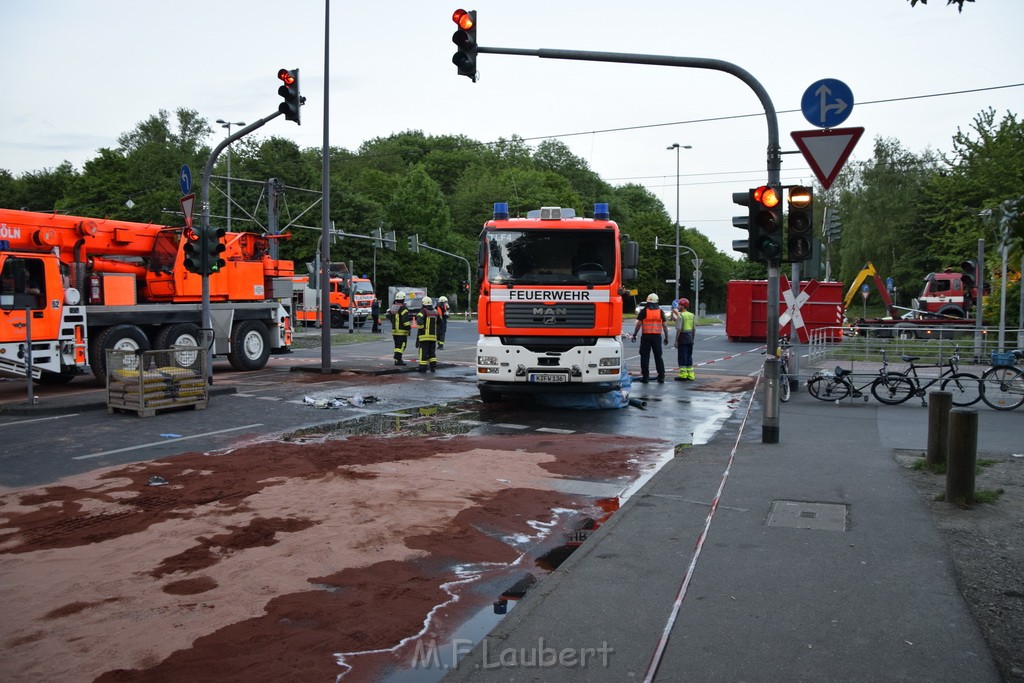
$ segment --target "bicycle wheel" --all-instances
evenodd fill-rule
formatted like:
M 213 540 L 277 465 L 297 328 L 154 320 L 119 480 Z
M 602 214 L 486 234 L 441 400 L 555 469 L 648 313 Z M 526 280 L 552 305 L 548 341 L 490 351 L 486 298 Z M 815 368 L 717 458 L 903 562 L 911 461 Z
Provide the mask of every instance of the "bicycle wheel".
M 880 402 L 887 405 L 895 405 L 905 402 L 916 394 L 916 386 L 914 382 L 904 375 L 899 373 L 888 373 L 877 378 L 871 385 L 871 393 Z
M 970 373 L 961 373 L 957 372 L 940 384 L 940 390 L 952 393 L 952 403 L 957 406 L 962 407 L 973 405 L 982 398 L 983 390 L 981 381 L 977 376 Z
M 989 368 L 983 373 L 981 381 L 983 388 L 981 399 L 988 405 L 997 410 L 1013 410 L 1024 403 L 1024 372 L 1015 367 L 1005 366 Z
M 811 396 L 820 400 L 830 402 L 840 400 L 850 395 L 850 385 L 843 380 L 834 377 L 822 376 L 817 376 L 808 381 L 808 391 Z
M 779 391 L 779 398 L 781 402 L 788 402 L 791 397 L 791 389 L 790 382 L 787 371 L 784 368 L 780 378 Z

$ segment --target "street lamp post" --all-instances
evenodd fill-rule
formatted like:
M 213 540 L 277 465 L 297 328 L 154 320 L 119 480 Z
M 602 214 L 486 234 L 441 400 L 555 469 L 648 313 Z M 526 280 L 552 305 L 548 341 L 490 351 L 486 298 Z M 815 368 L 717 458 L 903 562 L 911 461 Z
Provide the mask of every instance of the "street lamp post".
M 226 160 L 227 170 L 227 181 L 226 185 L 227 205 L 226 228 L 229 232 L 231 228 L 231 148 L 229 143 L 227 150 Z M 216 123 L 221 124 L 221 128 L 226 128 L 230 138 L 232 126 L 244 126 L 245 122 L 229 122 L 219 118 Z
M 681 145 L 678 143 L 674 143 L 666 149 L 676 151 L 677 162 L 676 177 L 676 201 L 675 224 L 675 300 L 680 299 L 680 280 L 681 276 L 680 263 L 680 204 L 679 199 L 680 187 L 679 183 L 680 175 L 680 149 L 691 149 L 692 145 Z

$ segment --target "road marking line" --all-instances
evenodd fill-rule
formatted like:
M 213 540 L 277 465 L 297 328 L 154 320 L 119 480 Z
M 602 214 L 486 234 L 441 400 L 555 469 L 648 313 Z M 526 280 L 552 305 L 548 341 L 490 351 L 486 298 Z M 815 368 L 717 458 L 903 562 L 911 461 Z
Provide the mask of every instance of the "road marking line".
M 559 434 L 571 434 L 575 433 L 575 430 L 570 430 L 554 428 L 549 428 L 543 427 L 538 429 L 535 431 L 542 432 L 552 433 Z
M 66 414 L 44 417 L 30 419 L 0 424 L 1 427 L 16 425 L 28 424 L 41 421 L 61 419 L 61 418 L 77 416 L 80 413 L 69 413 L 71 414 Z
M 257 423 L 248 425 L 181 437 L 143 444 L 86 455 L 72 457 L 73 460 L 81 460 L 88 459 L 155 446 L 225 433 L 235 431 L 263 426 L 263 423 Z
M 498 423 L 493 426 L 498 427 L 512 429 L 518 429 L 523 430 L 530 428 L 526 425 L 524 425 L 505 423 Z

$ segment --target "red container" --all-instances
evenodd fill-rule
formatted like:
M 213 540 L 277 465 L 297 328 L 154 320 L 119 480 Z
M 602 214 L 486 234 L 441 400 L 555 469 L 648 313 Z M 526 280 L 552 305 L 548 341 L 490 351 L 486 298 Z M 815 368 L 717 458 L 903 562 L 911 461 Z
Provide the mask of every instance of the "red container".
M 767 341 L 767 280 L 735 280 L 728 283 L 727 292 L 726 333 L 730 341 Z M 806 332 L 824 329 L 835 330 L 827 337 L 832 341 L 841 341 L 843 318 L 843 284 L 836 282 L 821 282 L 810 280 L 801 282 L 801 293 L 808 292 L 810 296 L 801 302 L 798 308 Z M 791 334 L 792 325 L 787 314 L 789 307 L 782 292 L 790 290 L 788 278 L 780 277 L 780 336 L 792 336 L 807 339 L 803 333 Z

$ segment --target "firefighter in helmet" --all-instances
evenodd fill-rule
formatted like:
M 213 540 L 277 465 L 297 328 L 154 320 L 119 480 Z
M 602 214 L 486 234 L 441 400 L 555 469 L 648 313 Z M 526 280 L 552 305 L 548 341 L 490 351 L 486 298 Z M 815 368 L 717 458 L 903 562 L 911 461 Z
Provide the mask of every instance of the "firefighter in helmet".
M 418 351 L 418 371 L 425 374 L 429 367 L 430 372 L 436 372 L 437 359 L 436 354 L 437 349 L 439 321 L 440 317 L 432 299 L 425 295 L 422 299 L 422 306 L 416 316 L 417 332 L 416 344 Z
M 435 307 L 438 314 L 438 332 L 437 339 L 438 349 L 443 349 L 444 345 L 450 308 L 447 297 L 443 295 L 438 298 Z
M 394 302 L 387 312 L 387 318 L 392 327 L 392 334 L 394 342 L 394 365 L 399 366 L 405 365 L 403 358 L 412 324 L 411 314 L 406 304 L 406 294 L 403 290 L 396 293 Z
M 677 349 L 678 373 L 675 381 L 691 381 L 695 379 L 692 355 L 695 338 L 695 316 L 689 309 L 690 302 L 685 298 L 680 298 L 679 303 L 680 314 L 676 322 L 676 332 L 675 345 Z
M 659 299 L 656 293 L 652 293 L 647 297 L 645 307 L 641 309 L 637 316 L 637 321 L 632 338 L 635 343 L 638 332 L 642 331 L 640 349 L 641 377 L 640 381 L 646 384 L 649 380 L 649 367 L 650 357 L 653 352 L 657 373 L 657 379 L 660 384 L 665 382 L 665 368 L 663 356 L 663 340 L 666 346 L 669 341 L 667 321 L 664 313 L 658 305 Z

